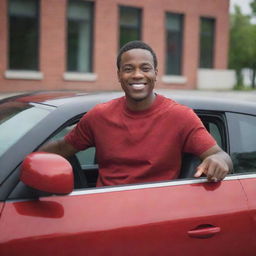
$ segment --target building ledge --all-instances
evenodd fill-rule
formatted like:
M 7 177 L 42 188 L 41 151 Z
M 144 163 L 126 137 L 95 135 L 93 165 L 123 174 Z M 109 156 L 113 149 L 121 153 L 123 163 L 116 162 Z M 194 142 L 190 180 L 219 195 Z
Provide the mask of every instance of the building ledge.
M 162 80 L 164 83 L 173 84 L 185 84 L 187 82 L 187 78 L 183 76 L 169 75 L 164 75 L 166 76 L 162 76 Z
M 4 76 L 5 74 L 5 78 L 10 79 L 18 79 L 35 80 L 42 80 L 43 78 L 43 73 L 39 71 L 34 71 L 16 70 L 6 70 Z
M 96 81 L 97 79 L 97 74 L 93 73 L 86 73 L 70 72 L 65 72 L 63 75 L 64 80 L 71 81 Z

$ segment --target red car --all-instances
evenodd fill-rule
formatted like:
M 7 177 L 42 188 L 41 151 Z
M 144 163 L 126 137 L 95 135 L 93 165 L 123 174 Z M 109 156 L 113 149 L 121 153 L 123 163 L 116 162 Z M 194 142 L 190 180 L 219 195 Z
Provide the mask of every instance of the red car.
M 231 155 L 234 163 L 234 172 L 221 182 L 211 183 L 204 178 L 196 179 L 192 177 L 199 159 L 185 154 L 180 178 L 176 180 L 148 183 L 95 188 L 98 170 L 94 147 L 83 151 L 68 161 L 59 156 L 46 153 L 31 153 L 48 140 L 54 140 L 66 134 L 84 114 L 96 104 L 118 97 L 121 93 L 82 94 L 72 93 L 40 93 L 9 98 L 0 102 L 0 250 L 0 256 L 45 255 L 133 255 L 162 255 L 183 255 L 256 256 L 256 103 L 240 103 L 226 100 L 183 96 L 176 97 L 174 92 L 162 91 L 160 93 L 194 109 L 208 130 L 216 139 L 221 147 Z

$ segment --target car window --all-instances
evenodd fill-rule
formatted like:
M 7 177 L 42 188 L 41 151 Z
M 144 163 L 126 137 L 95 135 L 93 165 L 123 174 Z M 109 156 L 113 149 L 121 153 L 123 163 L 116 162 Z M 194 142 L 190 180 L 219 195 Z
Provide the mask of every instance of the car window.
M 231 156 L 233 161 L 234 167 L 234 173 L 256 172 L 256 117 L 250 115 L 231 113 L 227 113 L 228 122 L 229 124 L 230 136 Z
M 45 117 L 49 114 L 49 109 L 36 107 L 31 104 L 24 103 L 20 102 L 7 102 L 0 105 L 0 142 L 1 140 L 0 147 L 0 157 L 23 136 L 32 128 L 37 124 Z
M 208 125 L 209 127 L 209 131 L 212 136 L 213 136 L 220 147 L 223 147 L 223 144 L 220 131 L 220 127 L 216 126 L 218 125 L 212 122 L 209 122 Z
M 216 116 L 214 115 L 209 115 L 205 114 L 203 115 L 199 115 L 200 118 L 204 125 L 208 131 L 213 137 L 216 141 L 217 143 L 223 150 L 227 151 L 226 134 L 224 120 L 222 120 L 222 117 L 216 114 Z
M 224 137 L 224 126 L 222 121 L 221 121 L 219 116 L 209 116 L 205 114 L 203 116 L 199 115 L 203 123 L 207 129 L 215 139 L 220 147 L 222 147 L 225 151 L 226 149 Z M 95 157 L 95 147 L 91 147 L 83 151 L 78 152 L 76 155 L 79 162 L 83 170 L 84 169 L 89 169 L 95 167 L 97 163 L 97 161 Z M 58 140 L 58 139 L 62 138 L 75 127 L 76 123 L 72 123 L 72 124 L 67 126 L 60 131 L 51 138 L 52 141 Z
M 95 164 L 95 147 L 92 147 L 85 150 L 78 152 L 76 155 L 80 164 L 83 167 L 81 168 L 86 168 L 87 165 L 88 167 Z M 72 124 L 64 128 L 60 131 L 54 136 L 50 139 L 50 141 L 54 141 L 64 137 L 66 134 L 74 128 L 76 124 Z

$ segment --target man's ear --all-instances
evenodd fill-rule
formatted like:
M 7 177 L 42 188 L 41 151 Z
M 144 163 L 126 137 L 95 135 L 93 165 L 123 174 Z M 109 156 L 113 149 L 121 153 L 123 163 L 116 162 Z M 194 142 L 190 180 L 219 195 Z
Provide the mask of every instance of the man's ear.
M 155 68 L 155 74 L 156 78 L 155 76 L 155 82 L 157 80 L 158 70 L 159 69 Z
M 118 68 L 117 73 L 118 80 L 120 83 L 120 70 Z

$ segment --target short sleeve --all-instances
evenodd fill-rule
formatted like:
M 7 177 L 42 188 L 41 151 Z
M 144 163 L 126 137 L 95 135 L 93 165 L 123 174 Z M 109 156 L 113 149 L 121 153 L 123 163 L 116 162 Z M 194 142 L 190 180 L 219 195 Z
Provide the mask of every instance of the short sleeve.
M 184 140 L 183 141 L 183 152 L 190 153 L 199 156 L 206 151 L 217 144 L 215 140 L 207 130 L 204 126 L 200 119 L 194 112 L 192 109 L 188 109 L 185 114 L 185 118 L 186 120 L 183 127 Z
M 72 146 L 78 150 L 83 150 L 89 147 L 95 146 L 94 145 L 94 137 L 92 127 L 94 126 L 92 125 L 93 119 L 93 113 L 88 112 L 88 113 L 83 116 L 75 127 L 64 137 L 65 141 L 72 145 Z

